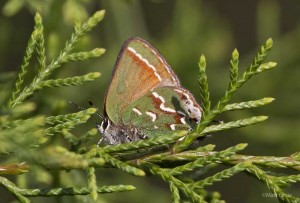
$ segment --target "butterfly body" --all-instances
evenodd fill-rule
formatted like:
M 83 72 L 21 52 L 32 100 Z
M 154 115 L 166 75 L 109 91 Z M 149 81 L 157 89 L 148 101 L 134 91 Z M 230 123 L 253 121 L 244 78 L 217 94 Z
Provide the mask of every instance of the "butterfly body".
M 177 130 L 190 130 L 196 123 L 200 122 L 202 110 L 190 92 L 182 87 L 176 75 L 159 53 L 147 42 L 139 38 L 131 38 L 126 41 L 121 50 L 116 63 L 111 81 L 106 93 L 104 108 L 104 119 L 98 127 L 99 131 L 103 134 L 103 138 L 106 143 L 112 145 L 144 139 L 157 136 L 172 134 Z

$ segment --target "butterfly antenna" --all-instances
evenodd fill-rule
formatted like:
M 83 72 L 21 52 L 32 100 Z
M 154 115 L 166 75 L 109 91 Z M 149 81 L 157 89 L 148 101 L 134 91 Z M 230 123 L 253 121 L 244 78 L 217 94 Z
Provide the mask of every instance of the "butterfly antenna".
M 105 118 L 99 113 L 98 108 L 94 107 L 96 106 L 94 105 L 93 104 L 90 100 L 89 103 L 92 107 L 97 109 L 98 110 L 94 113 L 102 119 Z M 70 104 L 74 106 L 79 109 L 84 110 L 85 110 L 87 109 L 83 107 L 78 105 L 79 104 L 76 104 L 71 101 L 69 101 L 69 105 Z
M 76 104 L 71 101 L 69 101 L 69 105 L 70 104 L 77 108 L 82 110 L 86 110 L 87 109 Z
M 89 100 L 88 102 L 90 106 L 96 109 L 97 110 L 95 114 L 98 116 L 103 120 L 104 118 L 103 114 L 102 116 L 101 113 L 100 114 L 99 109 L 94 105 L 92 101 Z

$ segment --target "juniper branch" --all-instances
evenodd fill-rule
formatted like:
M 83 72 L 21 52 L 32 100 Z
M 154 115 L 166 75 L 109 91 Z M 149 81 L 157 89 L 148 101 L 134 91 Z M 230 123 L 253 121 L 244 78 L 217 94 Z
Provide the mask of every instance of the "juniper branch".
M 258 100 L 244 102 L 228 104 L 223 108 L 221 112 L 223 113 L 223 112 L 239 110 L 254 108 L 255 108 L 269 104 L 275 100 L 274 98 L 266 97 L 267 98 L 263 98 Z
M 207 112 L 209 112 L 211 103 L 210 100 L 210 96 L 208 88 L 208 84 L 206 72 L 206 61 L 204 56 L 203 54 L 200 58 L 199 65 L 199 73 L 198 80 L 201 93 L 202 102 L 203 104 L 204 114 L 203 116 L 205 117 Z
M 179 175 L 185 172 L 194 170 L 196 168 L 202 167 L 205 165 L 215 162 L 219 162 L 224 158 L 226 157 L 227 158 L 239 151 L 243 150 L 247 145 L 248 144 L 239 144 L 239 145 L 232 147 L 229 148 L 223 151 L 218 152 L 210 155 L 211 156 L 206 156 L 202 158 L 199 158 L 192 162 L 179 166 L 176 167 L 169 170 L 167 170 L 169 174 L 174 175 Z
M 20 95 L 21 89 L 24 82 L 24 78 L 26 74 L 28 69 L 29 63 L 31 59 L 35 49 L 36 43 L 40 30 L 35 29 L 32 33 L 27 45 L 24 58 L 20 68 L 20 70 L 17 77 L 14 88 L 11 93 L 10 97 L 6 105 L 9 108 L 11 108 L 15 105 L 14 102 Z
M 87 195 L 91 193 L 87 187 L 77 188 L 79 187 L 70 187 L 68 188 L 62 188 L 42 189 L 15 189 L 20 193 L 25 196 L 27 197 L 48 196 L 66 196 L 83 195 Z M 119 192 L 130 191 L 135 189 L 135 187 L 131 185 L 110 185 L 112 186 L 107 186 L 97 187 L 97 193 L 106 193 Z
M 238 79 L 238 71 L 239 57 L 239 53 L 237 49 L 233 49 L 235 50 L 232 53 L 232 57 L 230 61 L 230 69 L 229 67 L 230 73 L 230 78 L 229 89 L 233 88 L 233 87 L 236 83 Z
M 133 166 L 129 165 L 128 164 L 117 159 L 104 152 L 103 151 L 100 147 L 98 150 L 97 148 L 97 155 L 104 159 L 110 166 L 118 168 L 123 171 L 136 176 L 145 176 L 145 175 L 144 171 Z
M 192 187 L 196 189 L 200 189 L 206 186 L 212 185 L 215 182 L 219 182 L 224 180 L 225 179 L 229 178 L 235 174 L 245 170 L 250 164 L 250 162 L 242 162 L 244 163 L 240 163 L 228 169 L 226 169 L 213 175 L 208 177 L 193 184 L 191 184 Z
M 101 48 L 96 48 L 88 52 L 80 52 L 67 55 L 62 59 L 62 63 L 65 63 L 71 61 L 80 61 L 87 60 L 91 58 L 98 57 L 105 53 L 105 49 Z
M 271 176 L 268 175 L 262 170 L 258 167 L 254 165 L 250 165 L 252 166 L 247 167 L 247 171 L 248 171 L 255 176 L 261 181 L 265 183 L 268 187 L 276 196 L 276 197 L 284 202 L 294 203 L 295 202 L 300 202 L 300 198 L 297 198 L 285 193 L 276 183 Z
M 17 199 L 18 200 L 22 203 L 28 203 L 31 201 L 27 198 L 22 194 L 18 191 L 16 185 L 12 182 L 5 178 L 0 176 L 0 184 L 14 195 Z
M 36 89 L 36 87 L 40 85 L 40 83 L 46 79 L 53 71 L 60 67 L 63 62 L 64 62 L 64 58 L 71 52 L 75 45 L 83 35 L 89 31 L 101 21 L 104 15 L 104 11 L 99 11 L 95 13 L 95 14 L 79 27 L 76 27 L 76 28 L 73 34 L 72 32 L 71 38 L 70 40 L 66 42 L 66 44 L 64 48 L 57 58 L 51 62 L 48 66 L 35 77 L 32 82 L 29 86 L 24 88 L 22 92 L 15 98 L 10 101 L 9 104 L 9 108 L 12 108 L 16 105 L 20 103 L 33 94 Z
M 172 197 L 173 203 L 180 203 L 180 196 L 178 188 L 175 186 L 173 182 L 170 182 L 170 190 L 172 194 Z
M 98 197 L 97 188 L 98 190 L 97 185 L 95 172 L 95 168 L 93 167 L 89 167 L 87 170 L 88 186 L 88 188 L 90 192 L 91 196 L 94 201 L 96 201 Z
M 112 146 L 107 146 L 103 148 L 104 152 L 109 153 L 116 152 L 127 151 L 136 149 L 140 149 L 144 148 L 149 147 L 165 144 L 173 143 L 187 134 L 187 132 L 185 131 L 180 131 L 182 132 L 177 132 L 170 136 L 169 135 L 165 136 L 156 137 L 147 139 L 148 140 L 142 140 L 134 142 L 130 142 L 118 145 Z
M 34 90 L 39 90 L 45 87 L 49 87 L 53 88 L 53 87 L 72 86 L 78 86 L 83 84 L 83 83 L 92 81 L 100 76 L 100 73 L 98 72 L 94 72 L 96 73 L 89 73 L 85 75 L 81 76 L 77 76 L 68 78 L 58 79 L 53 79 L 40 82 L 37 86 L 35 86 Z
M 35 17 L 35 23 L 36 21 L 35 29 L 39 30 L 40 31 L 37 38 L 37 45 L 36 49 L 38 61 L 38 74 L 39 74 L 45 69 L 46 65 L 45 41 L 43 32 L 44 30 L 41 16 L 37 13 Z
M 253 76 L 258 73 L 267 70 L 274 68 L 277 64 L 273 62 L 267 63 L 267 65 L 262 65 L 263 61 L 266 59 L 267 55 L 271 48 L 273 44 L 272 39 L 268 39 L 265 44 L 261 47 L 250 66 L 247 69 L 237 80 L 236 82 L 232 82 L 229 86 L 228 90 L 226 90 L 225 95 L 221 98 L 213 109 L 202 118 L 201 123 L 197 125 L 193 132 L 184 138 L 183 141 L 174 146 L 173 151 L 179 152 L 187 148 L 196 140 L 199 135 L 204 129 L 213 119 L 217 115 L 222 112 L 222 111 L 230 99 L 231 99 L 238 89 L 240 87 Z M 236 79 L 235 73 L 231 73 L 231 78 Z M 237 59 L 237 53 L 233 54 L 233 58 Z M 233 67 L 232 65 L 232 69 L 235 69 L 236 61 Z M 232 72 L 237 72 L 233 70 Z
M 206 202 L 203 197 L 204 196 L 201 196 L 194 191 L 181 181 L 171 175 L 167 172 L 163 171 L 160 167 L 156 166 L 153 164 L 146 162 L 142 162 L 144 163 L 141 163 L 143 168 L 147 169 L 149 172 L 160 177 L 167 182 L 173 183 L 174 185 L 175 186 L 182 192 L 193 202 L 201 203 L 205 203 Z

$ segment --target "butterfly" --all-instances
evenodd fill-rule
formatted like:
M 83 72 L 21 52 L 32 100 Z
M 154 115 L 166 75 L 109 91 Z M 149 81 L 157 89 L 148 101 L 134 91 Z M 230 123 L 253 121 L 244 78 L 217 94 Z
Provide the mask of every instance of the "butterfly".
M 192 94 L 187 90 L 182 87 L 179 80 L 174 72 L 157 50 L 146 41 L 137 37 L 126 40 L 119 53 L 112 75 L 111 80 L 105 94 L 103 120 L 97 127 L 100 132 L 105 143 L 112 145 L 140 140 L 165 135 L 171 135 L 178 130 L 191 130 L 201 120 L 202 110 Z

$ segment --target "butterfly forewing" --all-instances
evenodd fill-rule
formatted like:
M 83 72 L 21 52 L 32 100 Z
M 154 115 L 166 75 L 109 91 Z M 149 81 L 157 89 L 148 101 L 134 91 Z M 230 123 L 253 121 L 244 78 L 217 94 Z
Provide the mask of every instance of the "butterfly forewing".
M 106 93 L 105 106 L 105 114 L 115 123 L 121 122 L 121 116 L 127 107 L 129 105 L 134 101 L 148 93 L 155 88 L 162 86 L 180 86 L 179 80 L 166 62 L 157 51 L 147 42 L 139 38 L 131 38 L 125 42 L 120 52 L 114 69 L 112 78 L 108 89 Z

